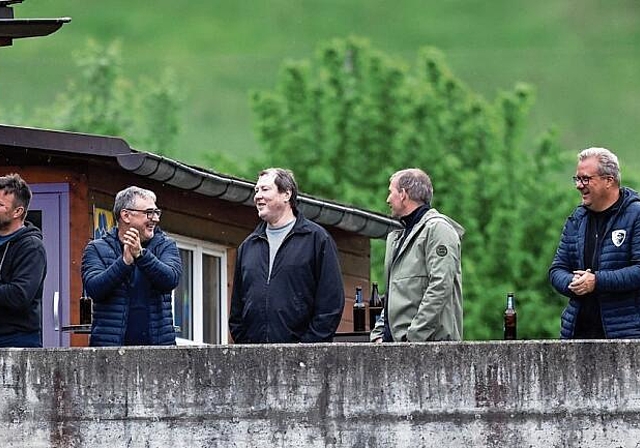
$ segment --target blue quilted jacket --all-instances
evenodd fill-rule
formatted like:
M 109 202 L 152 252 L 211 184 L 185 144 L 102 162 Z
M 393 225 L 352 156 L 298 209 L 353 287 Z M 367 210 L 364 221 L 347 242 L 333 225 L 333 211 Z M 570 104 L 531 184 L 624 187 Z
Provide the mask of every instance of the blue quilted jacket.
M 603 327 L 607 338 L 640 338 L 640 198 L 635 191 L 625 187 L 621 188 L 622 202 L 609 221 L 604 235 L 597 244 L 593 266 L 596 278 L 595 294 L 600 305 Z M 561 317 L 561 338 L 573 338 L 577 316 L 581 305 L 580 298 L 567 289 L 575 269 L 585 269 L 584 262 L 585 235 L 588 210 L 580 205 L 566 221 L 559 246 L 549 271 L 550 282 L 556 290 L 570 299 Z
M 146 291 L 149 313 L 149 333 L 152 345 L 175 345 L 175 338 L 171 302 L 171 292 L 178 285 L 182 272 L 181 259 L 175 242 L 156 227 L 153 238 L 148 242 L 142 255 L 130 266 L 126 265 L 122 258 L 122 247 L 115 228 L 102 238 L 90 242 L 85 249 L 82 261 L 82 280 L 87 293 L 93 300 L 93 318 L 90 342 L 90 346 L 116 346 L 123 345 L 128 316 L 131 291 L 139 288 Z

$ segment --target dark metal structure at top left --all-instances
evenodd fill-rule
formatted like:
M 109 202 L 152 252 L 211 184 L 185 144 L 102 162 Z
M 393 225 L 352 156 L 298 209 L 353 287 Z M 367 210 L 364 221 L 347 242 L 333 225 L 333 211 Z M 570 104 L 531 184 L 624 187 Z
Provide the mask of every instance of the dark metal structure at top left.
M 54 18 L 20 19 L 14 18 L 12 5 L 18 3 L 22 3 L 24 0 L 0 0 L 0 46 L 8 46 L 12 45 L 14 39 L 33 37 L 45 36 L 53 33 L 62 27 L 62 25 L 71 21 L 70 17 Z

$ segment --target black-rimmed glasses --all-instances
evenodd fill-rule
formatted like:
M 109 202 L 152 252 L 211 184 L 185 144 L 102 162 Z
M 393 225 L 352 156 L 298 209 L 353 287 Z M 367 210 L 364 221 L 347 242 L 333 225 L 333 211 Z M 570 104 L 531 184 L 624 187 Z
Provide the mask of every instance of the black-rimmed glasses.
M 131 209 L 127 208 L 126 210 L 130 211 L 135 212 L 145 213 L 147 218 L 149 220 L 153 219 L 154 215 L 160 218 L 162 214 L 162 210 L 160 209 L 145 209 L 147 210 Z
M 580 183 L 583 186 L 588 186 L 590 182 L 592 179 L 597 177 L 602 178 L 607 178 L 612 176 L 606 175 L 595 175 L 593 176 L 572 176 L 572 180 L 574 184 Z

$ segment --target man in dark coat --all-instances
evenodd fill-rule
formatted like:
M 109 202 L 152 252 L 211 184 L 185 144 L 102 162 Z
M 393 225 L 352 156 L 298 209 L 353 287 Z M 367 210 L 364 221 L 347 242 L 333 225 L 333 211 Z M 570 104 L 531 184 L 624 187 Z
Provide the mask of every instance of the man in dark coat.
M 32 194 L 28 185 L 17 173 L 0 177 L 0 347 L 41 347 L 41 309 L 44 283 L 47 266 L 46 254 L 40 230 L 25 220 Z
M 82 280 L 87 293 L 93 300 L 93 317 L 90 342 L 91 346 L 147 345 L 175 345 L 171 297 L 172 290 L 177 287 L 182 273 L 181 259 L 176 243 L 157 227 L 161 214 L 156 205 L 156 195 L 151 191 L 133 186 L 119 192 L 116 197 L 113 210 L 118 226 L 101 238 L 90 242 L 85 249 L 82 261 Z
M 263 220 L 239 247 L 237 255 L 229 321 L 230 332 L 235 343 L 257 343 L 324 342 L 331 341 L 340 322 L 344 305 L 344 291 L 336 245 L 325 229 L 305 218 L 296 208 L 297 186 L 292 172 L 279 168 L 271 168 L 261 172 L 256 185 L 254 201 L 259 217 Z
M 576 175 L 573 180 L 582 198 L 582 203 L 566 221 L 559 246 L 549 271 L 550 281 L 556 290 L 570 299 L 561 317 L 561 337 L 586 339 L 609 338 L 640 338 L 640 198 L 634 190 L 620 186 L 620 171 L 617 157 L 609 150 L 602 148 L 588 148 L 579 153 Z

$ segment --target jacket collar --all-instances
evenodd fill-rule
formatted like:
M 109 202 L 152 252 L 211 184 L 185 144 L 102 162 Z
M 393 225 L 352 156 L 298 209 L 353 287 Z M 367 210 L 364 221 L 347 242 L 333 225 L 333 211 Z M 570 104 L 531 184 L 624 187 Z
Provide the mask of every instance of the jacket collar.
M 640 197 L 636 191 L 627 187 L 620 187 L 620 197 L 618 201 L 607 210 L 611 210 L 612 214 L 617 214 L 621 210 L 626 209 L 631 203 L 636 202 L 640 202 Z M 584 217 L 586 214 L 591 213 L 589 209 L 583 205 L 579 205 L 575 211 L 574 216 L 579 219 Z
M 401 223 L 404 225 L 405 229 L 410 232 L 414 225 L 419 222 L 422 217 L 430 208 L 430 204 L 424 204 L 418 207 L 409 214 L 405 216 L 400 218 Z
M 402 229 L 395 230 L 395 237 L 394 246 L 398 252 L 397 256 L 408 246 L 410 242 L 414 238 L 417 233 L 419 233 L 429 219 L 433 218 L 437 211 L 429 208 L 423 212 L 419 218 L 415 222 L 409 231 L 409 233 L 403 238 L 402 238 L 404 230 Z M 401 243 L 401 248 L 396 246 Z
M 294 212 L 296 219 L 293 227 L 290 232 L 290 234 L 297 233 L 307 233 L 311 231 L 310 222 L 305 218 L 301 212 Z M 249 238 L 266 238 L 266 222 L 261 220 L 255 229 L 249 236 Z

